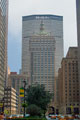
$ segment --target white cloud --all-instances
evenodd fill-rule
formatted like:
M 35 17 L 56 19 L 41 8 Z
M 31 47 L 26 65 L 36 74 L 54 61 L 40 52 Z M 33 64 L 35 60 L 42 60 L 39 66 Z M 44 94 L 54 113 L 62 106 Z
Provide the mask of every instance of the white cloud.
M 64 45 L 65 50 L 64 48 L 65 54 L 69 46 L 74 45 L 76 45 L 77 42 L 76 37 L 76 13 L 75 4 L 75 0 L 10 0 L 9 7 L 9 31 L 13 36 L 18 37 L 16 36 L 21 36 L 22 32 L 21 34 L 22 26 L 22 16 L 24 16 L 32 14 L 52 14 L 63 15 L 64 17 L 64 39 L 65 43 L 64 41 L 65 47 Z

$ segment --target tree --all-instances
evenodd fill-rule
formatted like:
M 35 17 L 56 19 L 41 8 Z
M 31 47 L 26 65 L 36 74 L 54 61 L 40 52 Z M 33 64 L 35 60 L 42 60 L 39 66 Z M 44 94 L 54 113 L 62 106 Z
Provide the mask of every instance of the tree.
M 24 118 L 25 116 L 26 109 L 28 105 L 27 103 L 26 103 L 22 103 L 22 107 L 24 108 Z
M 28 104 L 29 105 L 34 104 L 41 108 L 43 111 L 44 109 L 44 115 L 46 111 L 49 103 L 50 103 L 51 98 L 51 94 L 47 91 L 46 91 L 44 86 L 42 85 L 37 85 L 35 86 L 30 86 L 27 90 L 27 96 L 26 100 Z
M 41 108 L 40 108 L 34 104 L 32 104 L 28 106 L 27 109 L 27 113 L 31 115 L 32 116 L 37 116 L 35 115 L 40 116 L 41 116 Z
M 29 105 L 26 103 L 22 103 L 22 107 L 27 107 Z

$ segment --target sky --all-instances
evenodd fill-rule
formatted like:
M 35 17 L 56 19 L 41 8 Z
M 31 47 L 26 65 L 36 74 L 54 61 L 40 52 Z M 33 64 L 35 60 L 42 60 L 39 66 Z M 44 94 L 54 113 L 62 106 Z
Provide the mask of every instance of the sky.
M 22 16 L 25 16 L 35 14 L 46 14 L 59 15 L 63 16 L 63 30 L 64 36 L 63 34 L 64 44 L 64 56 L 65 56 L 67 52 L 69 47 L 72 46 L 77 46 L 77 37 L 76 20 L 76 1 L 74 0 L 9 0 L 9 7 L 8 30 L 8 66 L 9 66 L 11 71 L 14 72 L 18 72 L 21 67 L 21 58 L 22 38 Z

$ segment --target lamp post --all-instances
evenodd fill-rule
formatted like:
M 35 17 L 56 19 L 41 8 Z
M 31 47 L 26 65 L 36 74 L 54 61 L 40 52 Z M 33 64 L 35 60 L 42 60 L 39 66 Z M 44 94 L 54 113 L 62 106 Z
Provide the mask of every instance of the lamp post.
M 26 94 L 25 96 L 26 87 L 27 83 L 26 84 L 25 78 L 23 82 L 24 92 L 24 116 L 25 118 L 25 114 L 26 110 L 25 107 L 26 107 L 25 105 L 26 101 L 25 103 L 25 98 Z

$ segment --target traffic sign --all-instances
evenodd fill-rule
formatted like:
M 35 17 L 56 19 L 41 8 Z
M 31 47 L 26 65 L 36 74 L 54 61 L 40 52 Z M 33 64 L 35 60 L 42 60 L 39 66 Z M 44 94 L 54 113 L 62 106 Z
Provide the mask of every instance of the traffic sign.
M 20 97 L 24 97 L 24 88 L 20 88 Z
M 20 94 L 20 97 L 24 97 L 24 94 Z
M 24 89 L 20 89 L 20 93 L 24 93 Z

